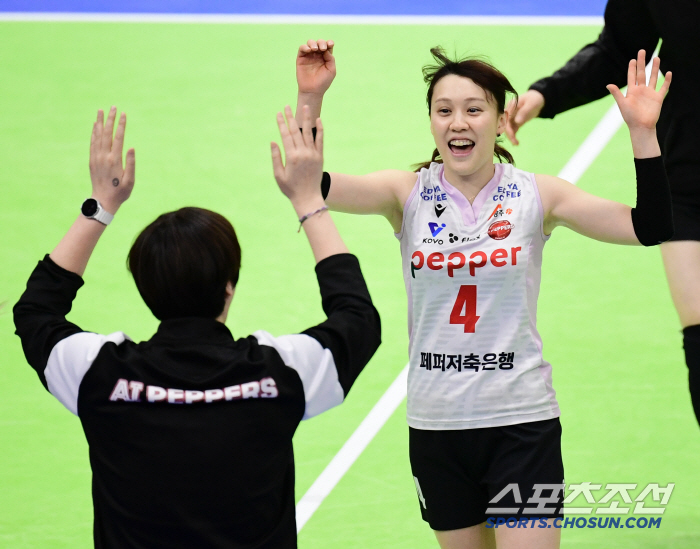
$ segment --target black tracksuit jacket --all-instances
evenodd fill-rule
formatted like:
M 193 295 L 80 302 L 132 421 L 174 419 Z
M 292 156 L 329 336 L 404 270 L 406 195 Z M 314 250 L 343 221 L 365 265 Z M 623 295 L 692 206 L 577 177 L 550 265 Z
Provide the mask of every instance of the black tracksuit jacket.
M 700 109 L 697 104 L 700 93 L 700 0 L 608 0 L 605 11 L 605 25 L 597 41 L 586 46 L 551 76 L 535 82 L 531 87 L 543 94 L 546 103 L 539 117 L 550 118 L 564 111 L 590 102 L 608 95 L 606 84 L 626 85 L 628 64 L 631 59 L 636 59 L 638 50 L 645 49 L 649 60 L 660 39 L 662 43 L 659 54 L 662 72 L 672 71 L 673 76 L 670 90 L 664 102 L 657 126 L 657 132 L 674 200 L 682 200 L 700 207 Z
M 15 324 L 27 359 L 46 388 L 80 419 L 87 439 L 93 476 L 94 541 L 97 548 L 296 548 L 293 435 L 300 421 L 341 403 L 355 380 L 380 343 L 380 323 L 355 256 L 341 253 L 319 262 L 316 269 L 326 321 L 299 334 L 276 337 L 262 331 L 236 341 L 224 324 L 208 318 L 182 318 L 163 321 L 151 340 L 136 344 L 121 332 L 104 336 L 85 331 L 65 319 L 83 279 L 59 267 L 48 256 L 37 265 L 14 312 Z

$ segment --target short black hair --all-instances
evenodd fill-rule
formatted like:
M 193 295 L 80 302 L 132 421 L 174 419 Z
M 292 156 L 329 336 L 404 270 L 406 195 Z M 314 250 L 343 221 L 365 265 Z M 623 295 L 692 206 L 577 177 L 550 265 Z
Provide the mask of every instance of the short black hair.
M 128 254 L 127 267 L 132 274 L 139 293 L 156 318 L 160 320 L 184 317 L 201 317 L 216 318 L 222 313 L 225 303 L 227 282 L 237 285 L 241 261 L 241 250 L 233 227 L 228 220 L 216 212 L 196 207 L 185 207 L 173 212 L 163 214 L 145 228 L 137 237 Z

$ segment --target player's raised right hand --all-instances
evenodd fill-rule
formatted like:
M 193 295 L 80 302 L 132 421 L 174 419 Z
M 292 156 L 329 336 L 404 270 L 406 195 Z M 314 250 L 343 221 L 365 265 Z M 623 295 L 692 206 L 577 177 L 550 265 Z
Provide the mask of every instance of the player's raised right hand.
M 629 129 L 634 156 L 638 159 L 655 157 L 661 154 L 656 131 L 656 124 L 659 118 L 664 98 L 670 86 L 672 74 L 668 71 L 664 77 L 664 81 L 658 91 L 656 90 L 659 74 L 660 61 L 658 57 L 653 59 L 649 83 L 646 82 L 645 65 L 645 50 L 639 50 L 637 59 L 631 59 L 628 69 L 627 95 L 623 95 L 619 88 L 613 84 L 609 84 L 607 88 L 613 96 L 620 110 L 622 116 Z
M 670 86 L 672 74 L 668 72 L 663 77 L 663 83 L 659 90 L 656 90 L 660 69 L 660 59 L 656 56 L 652 62 L 651 74 L 647 85 L 645 70 L 645 50 L 639 50 L 637 58 L 630 61 L 628 67 L 627 94 L 623 95 L 617 85 L 611 84 L 607 86 L 618 106 L 622 116 L 631 131 L 637 128 L 645 130 L 654 130 L 660 114 L 662 104 Z
M 296 74 L 299 94 L 313 94 L 322 95 L 327 91 L 336 75 L 336 67 L 333 53 L 334 42 L 330 40 L 309 40 L 306 44 L 300 45 L 296 60 Z
M 126 121 L 126 114 L 122 113 L 117 124 L 116 132 L 113 136 L 117 111 L 116 107 L 111 107 L 105 123 L 103 110 L 98 110 L 97 119 L 93 126 L 90 147 L 90 157 L 89 164 L 92 187 L 92 198 L 96 198 L 109 213 L 114 214 L 129 197 L 132 191 L 135 180 L 135 154 L 134 149 L 127 150 L 125 166 L 122 159 Z

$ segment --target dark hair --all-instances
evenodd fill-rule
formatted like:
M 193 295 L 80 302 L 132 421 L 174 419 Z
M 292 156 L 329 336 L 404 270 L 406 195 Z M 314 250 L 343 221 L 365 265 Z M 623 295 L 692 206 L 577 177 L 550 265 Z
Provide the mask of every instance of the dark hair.
M 433 47 L 430 51 L 437 64 L 424 66 L 422 70 L 424 81 L 429 85 L 426 96 L 429 115 L 431 111 L 431 102 L 435 86 L 439 80 L 448 75 L 452 74 L 470 79 L 487 93 L 488 98 L 495 102 L 498 113 L 501 114 L 505 111 L 506 93 L 515 95 L 516 102 L 518 97 L 517 93 L 505 75 L 488 62 L 474 58 L 466 58 L 456 61 L 450 59 L 441 47 Z M 499 139 L 495 145 L 494 154 L 499 160 L 514 164 L 514 160 L 511 154 L 499 144 Z M 416 172 L 428 167 L 431 162 L 442 162 L 438 150 L 435 149 L 430 162 L 419 163 L 414 166 Z
M 219 214 L 205 209 L 188 207 L 161 215 L 139 234 L 129 252 L 127 259 L 127 267 L 132 274 L 140 295 L 158 320 L 182 317 L 202 317 L 215 318 L 222 313 L 225 303 L 225 289 L 229 280 L 234 287 L 238 281 L 241 259 L 241 250 L 234 230 L 230 222 Z

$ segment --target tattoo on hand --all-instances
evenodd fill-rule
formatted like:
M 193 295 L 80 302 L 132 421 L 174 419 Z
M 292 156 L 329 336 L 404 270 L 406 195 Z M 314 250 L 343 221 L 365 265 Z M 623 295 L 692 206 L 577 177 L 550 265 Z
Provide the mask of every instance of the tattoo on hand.
M 118 178 L 114 178 L 112 181 L 113 186 L 116 187 L 119 185 L 119 180 Z

